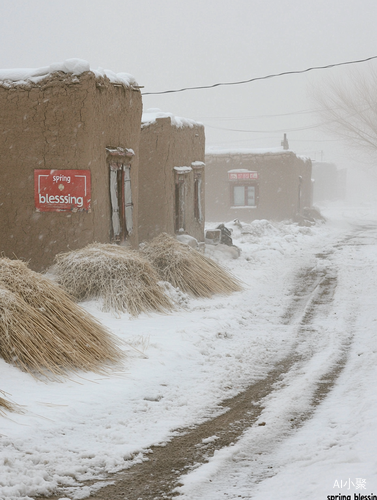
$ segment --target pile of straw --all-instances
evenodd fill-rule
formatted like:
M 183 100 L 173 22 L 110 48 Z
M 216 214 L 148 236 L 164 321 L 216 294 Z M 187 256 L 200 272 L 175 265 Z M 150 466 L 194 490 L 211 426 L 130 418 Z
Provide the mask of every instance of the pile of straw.
M 141 249 L 142 254 L 146 257 L 157 271 L 161 280 L 170 282 L 174 287 L 178 287 L 184 292 L 196 297 L 209 297 L 215 294 L 229 294 L 236 291 L 240 291 L 242 287 L 239 280 L 227 272 L 212 260 L 189 246 L 181 243 L 174 238 L 165 233 L 162 233 Z
M 96 243 L 79 250 L 57 255 L 55 259 L 55 265 L 53 271 L 57 278 L 58 283 L 70 294 L 78 300 L 93 298 L 103 298 L 103 311 L 127 312 L 135 316 L 142 312 L 154 311 L 159 312 L 166 312 L 172 310 L 172 303 L 158 283 L 159 277 L 148 261 L 135 251 L 117 245 Z
M 64 376 L 68 370 L 78 370 L 103 372 L 112 365 L 122 359 L 123 355 L 117 344 L 117 339 L 89 314 L 70 299 L 68 295 L 55 284 L 43 276 L 30 270 L 24 262 L 0 258 L 0 355 L 5 360 L 34 375 L 43 375 L 50 379 Z

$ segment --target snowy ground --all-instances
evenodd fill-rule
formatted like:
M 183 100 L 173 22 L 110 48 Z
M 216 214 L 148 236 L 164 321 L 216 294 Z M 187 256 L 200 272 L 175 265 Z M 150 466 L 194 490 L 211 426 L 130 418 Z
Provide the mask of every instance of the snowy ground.
M 267 398 L 262 418 L 266 426 L 254 426 L 234 445 L 217 453 L 209 462 L 182 478 L 180 492 L 186 500 L 227 498 L 280 499 L 308 499 L 325 498 L 329 495 L 377 492 L 377 466 L 375 453 L 377 433 L 377 396 L 373 385 L 377 379 L 376 359 L 377 301 L 377 212 L 370 207 L 352 209 L 332 206 L 322 211 L 329 219 L 327 224 L 303 229 L 293 224 L 272 224 L 262 220 L 248 225 L 230 224 L 236 244 L 243 250 L 238 260 L 223 260 L 223 264 L 245 282 L 245 291 L 228 296 L 196 301 L 181 295 L 182 308 L 170 315 L 142 315 L 135 319 L 101 312 L 98 302 L 86 302 L 84 306 L 123 339 L 128 356 L 124 370 L 106 377 L 84 373 L 61 383 L 42 383 L 0 360 L 1 387 L 16 403 L 24 405 L 25 415 L 12 414 L 1 419 L 0 478 L 0 498 L 30 498 L 37 494 L 51 494 L 58 485 L 66 486 L 65 497 L 79 499 L 89 494 L 89 487 L 80 485 L 78 481 L 106 478 L 106 473 L 123 469 L 146 457 L 149 446 L 167 441 L 175 429 L 201 421 L 217 409 L 217 404 L 263 376 L 298 343 L 307 362 L 289 374 L 280 388 Z M 317 334 L 301 342 L 295 322 L 285 325 L 281 318 L 290 302 L 297 271 L 313 266 L 336 270 L 338 282 L 333 302 L 318 320 Z M 312 418 L 294 432 L 288 432 L 284 425 L 287 419 L 305 408 L 317 382 L 345 352 L 348 348 L 346 366 L 333 390 L 316 410 Z M 357 487 L 360 479 L 365 480 L 366 490 Z M 330 251 L 326 260 L 315 255 Z M 355 233 L 355 227 L 365 225 L 363 232 Z M 344 240 L 351 233 L 354 239 Z

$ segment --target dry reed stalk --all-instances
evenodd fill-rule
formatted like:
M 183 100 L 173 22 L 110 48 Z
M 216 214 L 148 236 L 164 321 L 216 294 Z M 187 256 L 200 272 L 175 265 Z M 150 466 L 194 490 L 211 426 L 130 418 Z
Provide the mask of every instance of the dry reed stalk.
M 103 311 L 128 312 L 132 315 L 150 311 L 165 312 L 172 310 L 172 303 L 158 283 L 159 277 L 148 261 L 142 257 L 137 252 L 117 245 L 96 243 L 79 250 L 57 255 L 55 259 L 55 265 L 53 271 L 57 278 L 58 283 L 71 295 L 79 300 L 91 298 L 103 298 Z
M 222 268 L 212 260 L 189 246 L 181 243 L 174 238 L 165 233 L 162 233 L 141 249 L 142 254 L 146 257 L 157 271 L 161 280 L 170 282 L 174 287 L 178 287 L 183 291 L 195 297 L 209 297 L 215 294 L 229 294 L 233 292 L 242 290 L 241 282 Z
M 7 361 L 34 375 L 43 375 L 50 379 L 64 376 L 68 370 L 94 371 L 100 373 L 106 372 L 109 367 L 122 359 L 123 354 L 118 345 L 118 340 L 93 317 L 70 299 L 68 295 L 55 284 L 43 276 L 30 270 L 24 262 L 1 258 L 0 263 L 0 355 Z
M 11 412 L 15 412 L 19 409 L 17 409 L 17 405 L 15 405 L 4 398 L 2 397 L 0 397 L 0 415 L 3 416 L 5 415 L 5 411 Z M 4 395 L 5 395 L 3 391 L 0 390 L 0 393 Z

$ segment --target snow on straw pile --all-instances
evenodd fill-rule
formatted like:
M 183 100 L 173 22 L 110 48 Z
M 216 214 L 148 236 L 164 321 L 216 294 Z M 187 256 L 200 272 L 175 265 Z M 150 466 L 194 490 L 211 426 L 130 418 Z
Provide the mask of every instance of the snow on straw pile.
M 242 288 L 239 280 L 227 272 L 212 260 L 189 246 L 181 243 L 164 232 L 150 242 L 144 245 L 140 252 L 148 259 L 159 274 L 161 280 L 170 282 L 174 287 L 178 287 L 184 292 L 196 297 L 209 297 L 215 294 L 229 294 L 235 291 L 240 291 Z
M 5 360 L 34 375 L 43 375 L 50 379 L 64 376 L 68 370 L 82 370 L 102 373 L 115 363 L 121 360 L 123 355 L 117 344 L 117 340 L 94 318 L 70 299 L 68 295 L 55 284 L 40 274 L 29 269 L 26 264 L 20 261 L 0 258 L 0 355 Z
M 80 301 L 89 298 L 103 298 L 103 311 L 128 312 L 132 315 L 150 311 L 165 312 L 172 310 L 172 303 L 158 283 L 160 281 L 158 275 L 149 262 L 137 252 L 117 245 L 94 243 L 79 250 L 57 255 L 55 261 L 54 272 L 60 285 L 70 294 Z

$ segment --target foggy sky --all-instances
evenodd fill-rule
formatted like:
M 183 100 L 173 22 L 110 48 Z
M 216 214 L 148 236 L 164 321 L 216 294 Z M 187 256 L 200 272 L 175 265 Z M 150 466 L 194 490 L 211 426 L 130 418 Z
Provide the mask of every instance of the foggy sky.
M 269 74 L 364 58 L 377 54 L 377 1 L 370 0 L 136 0 L 0 0 L 0 68 L 8 68 L 45 66 L 74 57 L 86 59 L 94 69 L 101 67 L 115 71 L 132 73 L 145 92 L 248 79 Z M 144 109 L 153 107 L 202 122 L 206 127 L 207 146 L 261 148 L 279 146 L 285 130 L 292 150 L 318 160 L 322 158 L 342 165 L 350 161 L 351 154 L 344 154 L 344 145 L 316 127 L 321 121 L 312 111 L 315 107 L 307 95 L 313 84 L 324 85 L 328 76 L 347 79 L 349 68 L 338 68 L 297 76 L 289 76 L 244 85 L 156 96 L 144 96 Z M 360 65 L 366 70 L 377 65 L 375 61 Z M 239 132 L 228 129 L 250 131 Z

